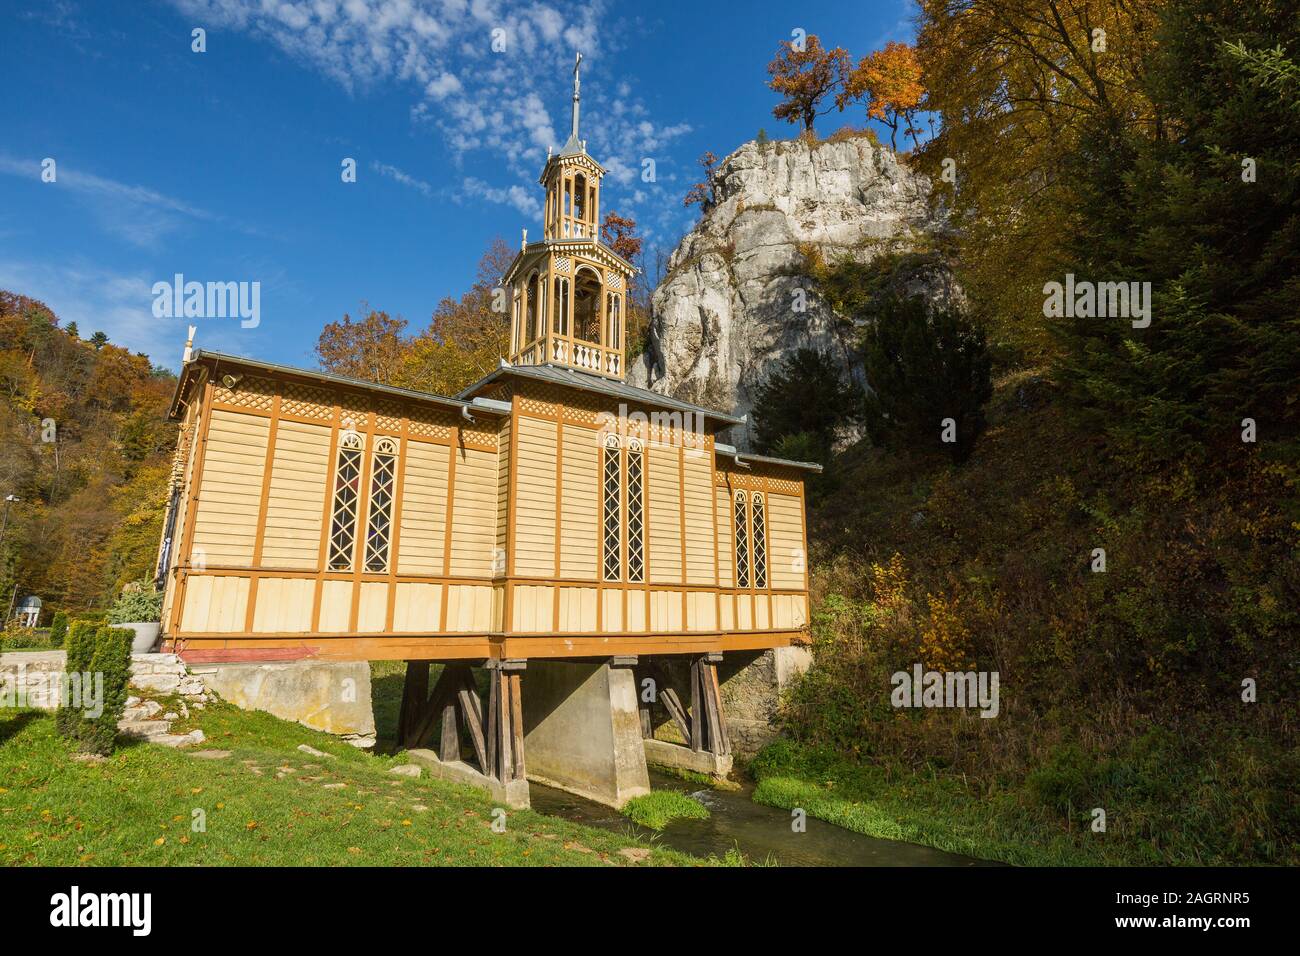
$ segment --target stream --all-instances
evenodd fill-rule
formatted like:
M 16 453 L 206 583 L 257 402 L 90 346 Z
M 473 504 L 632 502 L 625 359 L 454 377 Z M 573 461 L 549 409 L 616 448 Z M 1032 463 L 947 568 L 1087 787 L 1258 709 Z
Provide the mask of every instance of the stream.
M 707 789 L 652 770 L 649 779 L 653 790 L 674 789 L 691 795 L 710 809 L 709 819 L 677 819 L 658 832 L 640 827 L 614 809 L 559 790 L 530 783 L 532 809 L 542 813 L 620 833 L 633 832 L 658 844 L 697 856 L 721 855 L 736 847 L 754 863 L 768 862 L 786 866 L 971 866 L 999 865 L 919 845 L 869 837 L 808 817 L 805 833 L 792 832 L 790 811 L 752 802 L 753 785 L 745 782 L 738 791 Z

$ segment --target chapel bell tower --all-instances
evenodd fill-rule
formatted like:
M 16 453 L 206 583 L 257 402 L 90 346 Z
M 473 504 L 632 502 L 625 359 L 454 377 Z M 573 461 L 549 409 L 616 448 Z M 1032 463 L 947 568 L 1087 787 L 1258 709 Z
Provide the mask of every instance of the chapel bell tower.
M 625 324 L 627 287 L 636 267 L 600 242 L 600 188 L 605 169 L 586 153 L 585 141 L 579 139 L 580 67 L 582 56 L 578 53 L 574 65 L 571 135 L 559 153 L 550 152 L 539 182 L 546 191 L 542 241 L 528 243 L 525 229 L 521 250 L 507 272 L 503 283 L 512 291 L 511 363 L 515 365 L 558 365 L 618 380 L 625 378 Z

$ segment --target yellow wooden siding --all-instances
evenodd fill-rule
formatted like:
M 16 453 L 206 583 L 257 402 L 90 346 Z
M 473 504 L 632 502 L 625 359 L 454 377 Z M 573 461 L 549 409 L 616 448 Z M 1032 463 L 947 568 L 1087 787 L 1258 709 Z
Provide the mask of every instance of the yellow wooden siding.
M 380 582 L 363 582 L 360 587 L 357 627 L 357 632 L 370 633 L 384 632 L 386 624 L 388 584 Z
M 301 633 L 310 631 L 315 587 L 315 581 L 308 578 L 261 578 L 258 583 L 255 601 L 253 631 L 259 633 Z
M 447 622 L 447 630 L 459 632 L 480 632 L 490 630 L 493 622 L 493 588 L 488 585 L 453 585 L 448 587 L 447 601 L 448 605 Z
M 203 566 L 250 566 L 252 561 L 260 502 L 269 424 L 267 419 L 219 410 L 214 412 L 210 424 L 194 528 L 191 564 Z
M 653 583 L 680 583 L 682 579 L 681 480 L 678 448 L 651 443 L 647 453 L 648 489 L 647 522 L 648 530 L 648 564 L 649 580 Z
M 332 580 L 323 582 L 321 594 L 319 630 L 324 633 L 340 633 L 350 630 L 350 617 L 354 587 L 352 581 Z
M 554 598 L 553 588 L 549 586 L 518 585 L 512 589 L 512 630 L 519 632 L 549 632 L 553 630 Z
M 674 632 L 683 630 L 682 614 L 683 610 L 682 591 L 652 591 L 650 605 L 651 615 L 650 630 L 656 632 Z
M 417 441 L 407 441 L 398 545 L 399 549 L 397 568 L 399 574 L 439 575 L 443 574 L 446 525 L 446 504 L 450 449 L 446 446 Z
M 314 570 L 318 567 L 322 512 L 331 472 L 329 458 L 330 428 L 288 421 L 278 423 L 274 444 L 272 470 L 268 498 L 261 565 L 265 567 Z
M 511 419 L 506 419 L 501 424 L 498 435 L 496 474 L 497 490 L 495 524 L 495 549 L 490 561 L 492 573 L 497 576 L 504 576 L 510 569 L 508 550 L 509 546 L 509 512 L 512 458 Z
M 600 461 L 597 431 L 579 426 L 566 425 L 563 432 L 561 557 L 561 578 L 596 580 L 598 564 L 600 501 L 598 493 Z
M 749 594 L 737 594 L 735 598 L 736 609 L 735 607 L 736 618 L 735 629 L 740 630 L 752 630 L 754 625 L 753 597 Z
M 696 631 L 711 631 L 717 628 L 717 599 L 714 591 L 699 591 L 697 592 L 687 592 L 687 618 L 686 622 L 687 630 Z
M 718 543 L 717 560 L 719 583 L 720 587 L 734 587 L 734 531 L 731 492 L 723 485 L 715 489 L 717 539 Z
M 197 633 L 229 633 L 244 630 L 250 582 L 249 578 L 228 576 L 190 575 L 186 586 L 180 626 L 182 631 Z
M 555 577 L 557 444 L 557 426 L 555 422 L 520 416 L 517 421 L 519 432 L 516 471 L 517 479 L 514 518 L 514 554 L 516 574 L 526 576 Z
M 720 611 L 719 625 L 721 630 L 728 631 L 736 630 L 736 623 L 735 596 L 728 594 L 722 594 L 719 599 Z
M 625 630 L 632 633 L 639 633 L 647 631 L 647 614 L 648 592 L 629 590 L 626 594 L 627 619 L 625 625 Z
M 602 631 L 609 633 L 622 631 L 624 627 L 624 607 L 625 593 L 628 600 L 645 603 L 643 593 L 634 591 L 626 592 L 620 589 L 606 589 L 601 594 Z
M 803 536 L 800 499 L 789 495 L 769 494 L 767 498 L 767 511 L 769 554 L 769 570 L 771 586 L 777 589 L 802 589 L 804 585 L 804 568 L 806 560 L 806 548 Z
M 713 469 L 709 456 L 699 449 L 687 448 L 684 453 L 683 461 L 685 514 L 687 534 L 686 545 L 686 583 L 698 585 L 714 585 L 716 578 L 712 505 Z
M 433 633 L 440 630 L 442 598 L 442 585 L 426 583 L 398 583 L 396 587 L 394 606 L 393 631 L 397 633 Z
M 559 595 L 559 632 L 574 633 L 580 632 L 591 633 L 597 630 L 596 623 L 597 589 L 593 588 L 561 588 Z
M 498 465 L 496 453 L 461 447 L 454 452 L 457 456 L 453 508 L 453 523 L 451 547 L 451 574 L 461 576 L 476 576 L 489 577 L 493 572 L 493 549 L 495 545 L 498 498 L 497 477 Z

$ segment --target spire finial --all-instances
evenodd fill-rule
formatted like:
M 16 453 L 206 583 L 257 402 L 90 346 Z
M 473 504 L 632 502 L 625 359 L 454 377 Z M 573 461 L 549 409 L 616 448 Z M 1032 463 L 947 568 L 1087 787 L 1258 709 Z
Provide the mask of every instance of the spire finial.
M 572 115 L 572 121 L 571 138 L 576 140 L 578 135 L 579 123 L 580 77 L 580 66 L 582 59 L 582 55 L 580 51 L 575 54 L 574 77 L 574 85 Z

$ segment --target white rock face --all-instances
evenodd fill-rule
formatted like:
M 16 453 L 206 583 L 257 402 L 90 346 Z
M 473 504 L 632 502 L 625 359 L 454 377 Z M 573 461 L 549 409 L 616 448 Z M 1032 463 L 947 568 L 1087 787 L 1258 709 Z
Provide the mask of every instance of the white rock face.
M 865 385 L 851 345 L 850 327 L 818 296 L 814 283 L 804 275 L 807 249 L 816 248 L 828 263 L 847 256 L 865 262 L 886 251 L 907 251 L 918 236 L 933 227 L 927 207 L 928 182 L 901 165 L 890 150 L 874 147 L 867 137 L 811 144 L 801 140 L 744 145 L 720 163 L 714 175 L 715 203 L 672 254 L 667 275 L 653 294 L 649 347 L 629 371 L 629 383 L 708 407 L 743 415 L 752 411 L 755 388 L 796 350 L 809 347 L 830 358 L 850 377 Z M 729 437 L 742 448 L 750 448 L 753 434 L 738 427 Z

